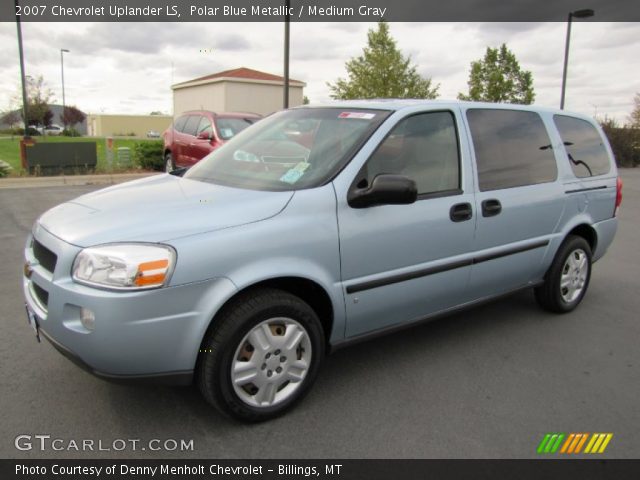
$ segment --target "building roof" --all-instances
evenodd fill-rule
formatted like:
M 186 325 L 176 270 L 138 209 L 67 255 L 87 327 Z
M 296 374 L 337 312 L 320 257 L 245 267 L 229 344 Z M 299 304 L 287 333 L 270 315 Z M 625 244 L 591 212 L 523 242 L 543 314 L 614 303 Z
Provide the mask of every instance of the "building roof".
M 173 85 L 172 88 L 181 88 L 193 85 L 218 82 L 219 81 L 245 81 L 261 83 L 269 83 L 284 84 L 284 77 L 244 67 L 227 70 L 200 77 Z M 304 82 L 290 78 L 288 84 L 298 86 L 306 86 Z

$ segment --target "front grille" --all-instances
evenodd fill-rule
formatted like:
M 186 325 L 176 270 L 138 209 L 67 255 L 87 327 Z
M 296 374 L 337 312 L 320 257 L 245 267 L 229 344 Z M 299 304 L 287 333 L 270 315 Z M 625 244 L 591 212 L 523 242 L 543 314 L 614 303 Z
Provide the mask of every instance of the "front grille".
M 49 296 L 48 292 L 39 286 L 35 283 L 32 283 L 33 291 L 35 294 L 39 302 L 46 307 L 48 307 L 48 300 Z
M 33 252 L 34 256 L 38 261 L 41 266 L 47 270 L 52 273 L 54 272 L 57 260 L 57 255 L 48 249 L 43 245 L 34 239 L 33 244 Z

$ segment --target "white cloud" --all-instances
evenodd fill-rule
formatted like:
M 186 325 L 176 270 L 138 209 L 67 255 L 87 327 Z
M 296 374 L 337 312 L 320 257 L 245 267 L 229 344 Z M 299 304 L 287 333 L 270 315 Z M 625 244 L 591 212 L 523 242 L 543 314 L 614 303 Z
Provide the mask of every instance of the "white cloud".
M 49 23 L 23 23 L 27 74 L 43 75 L 59 101 L 61 97 L 60 48 L 72 50 L 65 57 L 65 86 L 67 102 L 87 111 L 119 113 L 147 113 L 157 109 L 170 113 L 172 106 L 170 84 L 230 68 L 244 66 L 279 74 L 283 67 L 283 23 L 202 23 L 198 24 L 144 23 Z M 443 98 L 455 98 L 458 92 L 465 91 L 470 63 L 483 56 L 486 47 L 506 43 L 517 56 L 522 68 L 532 71 L 538 104 L 557 106 L 559 101 L 566 25 L 562 23 L 391 23 L 391 32 L 405 54 L 410 54 L 420 73 L 433 78 Z M 590 114 L 608 115 L 624 121 L 631 110 L 633 97 L 640 89 L 640 68 L 636 59 L 640 44 L 640 23 L 601 23 L 576 21 L 573 26 L 567 95 L 567 108 Z M 325 101 L 330 97 L 326 83 L 346 75 L 344 64 L 348 59 L 359 54 L 366 41 L 366 31 L 374 24 L 358 23 L 295 23 L 291 23 L 291 77 L 307 82 L 305 93 L 313 101 Z M 0 42 L 4 47 L 0 52 L 0 110 L 6 108 L 18 90 L 19 74 L 15 23 L 0 23 Z

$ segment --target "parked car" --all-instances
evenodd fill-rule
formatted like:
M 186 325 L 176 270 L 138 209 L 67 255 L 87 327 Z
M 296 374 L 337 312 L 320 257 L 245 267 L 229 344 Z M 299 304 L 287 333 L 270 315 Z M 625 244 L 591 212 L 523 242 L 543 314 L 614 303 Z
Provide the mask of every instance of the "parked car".
M 155 176 L 90 193 L 51 209 L 36 221 L 26 247 L 24 290 L 30 324 L 64 354 L 94 374 L 105 379 L 152 380 L 180 384 L 196 383 L 207 400 L 225 413 L 248 422 L 268 419 L 290 409 L 311 388 L 326 353 L 342 346 L 425 321 L 522 289 L 533 288 L 539 305 L 552 312 L 567 313 L 578 307 L 589 286 L 593 263 L 603 256 L 615 236 L 623 189 L 609 145 L 598 124 L 588 117 L 539 107 L 456 102 L 408 101 L 352 101 L 321 107 L 304 107 L 276 113 L 244 131 L 183 174 Z
M 209 111 L 190 111 L 183 114 L 163 133 L 164 143 L 164 155 L 165 171 L 170 172 L 177 168 L 190 167 L 240 132 L 260 119 L 260 115 L 249 113 L 217 113 Z
M 61 134 L 64 129 L 60 126 L 56 124 L 53 124 L 45 127 L 34 125 L 28 125 L 28 133 L 31 135 L 49 135 L 56 136 Z
M 147 138 L 160 138 L 160 133 L 157 131 L 153 130 L 149 130 L 146 134 Z
M 64 129 L 64 128 L 59 125 L 55 124 L 51 124 L 40 131 L 45 135 L 52 136 L 57 136 L 61 135 Z
M 42 131 L 42 127 L 39 127 L 35 125 L 29 125 L 27 128 L 26 134 L 32 136 L 40 136 Z

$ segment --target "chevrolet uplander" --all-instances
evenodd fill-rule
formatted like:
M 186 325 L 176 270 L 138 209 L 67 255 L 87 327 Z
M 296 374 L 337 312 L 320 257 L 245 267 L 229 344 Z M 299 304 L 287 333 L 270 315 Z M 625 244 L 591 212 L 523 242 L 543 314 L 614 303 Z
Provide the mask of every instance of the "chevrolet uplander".
M 355 101 L 281 111 L 247 128 L 190 169 L 150 177 L 90 193 L 50 209 L 36 221 L 27 242 L 23 285 L 30 324 L 62 353 L 97 376 L 117 380 L 144 379 L 179 384 L 196 383 L 208 401 L 231 416 L 247 421 L 265 420 L 288 410 L 311 388 L 326 353 L 338 347 L 465 308 L 525 288 L 532 288 L 541 307 L 558 314 L 576 309 L 588 289 L 592 264 L 603 256 L 615 236 L 622 187 L 609 145 L 597 123 L 585 116 L 535 107 L 458 102 L 395 101 Z

